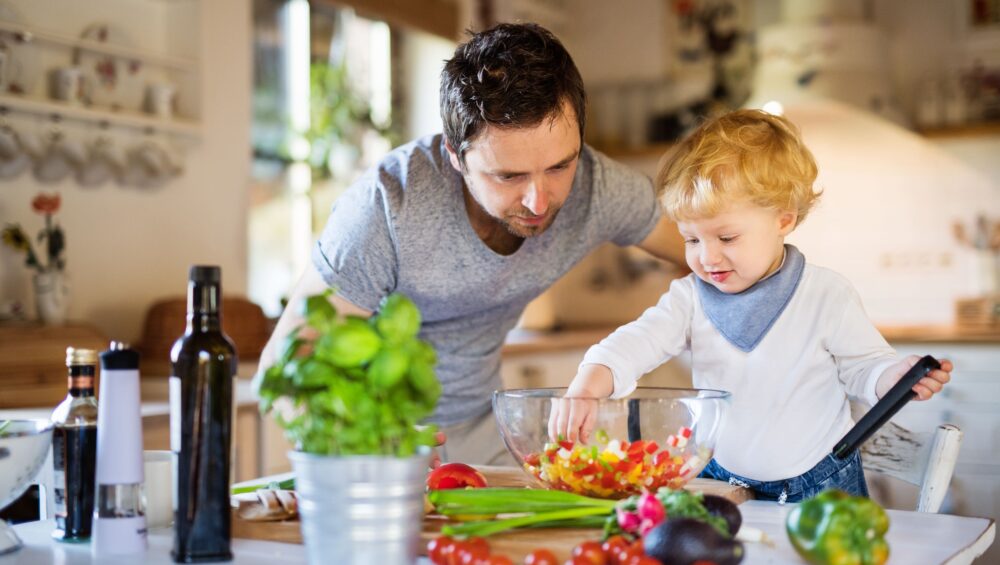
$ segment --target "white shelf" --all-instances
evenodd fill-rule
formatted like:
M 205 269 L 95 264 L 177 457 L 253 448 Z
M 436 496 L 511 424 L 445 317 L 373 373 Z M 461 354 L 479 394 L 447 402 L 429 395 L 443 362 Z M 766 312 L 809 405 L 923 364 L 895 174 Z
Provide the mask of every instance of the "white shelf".
M 149 51 L 90 40 L 70 37 L 54 32 L 37 29 L 7 21 L 0 20 L 0 32 L 13 33 L 27 42 L 40 40 L 67 46 L 73 48 L 119 57 L 128 60 L 136 60 L 185 72 L 196 72 L 198 66 L 196 61 L 190 59 L 168 56 Z
M 201 123 L 192 120 L 178 119 L 165 119 L 149 115 L 126 111 L 114 111 L 72 105 L 51 101 L 34 99 L 11 95 L 0 94 L 0 107 L 14 112 L 21 112 L 47 116 L 57 115 L 61 118 L 98 123 L 107 123 L 113 126 L 127 127 L 145 130 L 151 129 L 157 132 L 168 133 L 188 137 L 201 137 Z

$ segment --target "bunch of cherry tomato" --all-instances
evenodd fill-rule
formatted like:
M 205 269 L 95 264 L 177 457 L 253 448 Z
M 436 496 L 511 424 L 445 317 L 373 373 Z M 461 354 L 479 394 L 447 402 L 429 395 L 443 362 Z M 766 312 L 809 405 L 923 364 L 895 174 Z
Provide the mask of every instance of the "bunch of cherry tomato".
M 645 554 L 640 540 L 631 543 L 621 536 L 612 536 L 602 543 L 598 541 L 585 541 L 575 547 L 569 560 L 565 561 L 563 565 L 661 565 L 659 561 Z M 442 536 L 430 541 L 427 546 L 428 556 L 434 565 L 515 565 L 509 557 L 499 555 L 491 555 L 489 545 L 484 538 L 473 537 L 461 540 Z M 561 565 L 551 550 L 538 549 L 527 555 L 523 561 L 523 565 Z

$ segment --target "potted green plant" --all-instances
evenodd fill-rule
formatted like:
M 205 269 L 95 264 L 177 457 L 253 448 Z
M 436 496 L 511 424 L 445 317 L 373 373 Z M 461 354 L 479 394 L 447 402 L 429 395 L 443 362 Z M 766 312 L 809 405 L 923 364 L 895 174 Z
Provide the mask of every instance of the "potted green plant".
M 310 563 L 392 564 L 412 563 L 416 556 L 423 509 L 423 490 L 436 428 L 420 424 L 434 410 L 441 388 L 434 372 L 436 356 L 432 347 L 417 337 L 421 322 L 419 310 L 406 296 L 397 293 L 386 297 L 373 317 L 340 316 L 327 298 L 330 291 L 304 300 L 305 323 L 290 334 L 276 363 L 264 372 L 259 392 L 262 413 L 272 412 L 297 450 L 288 453 L 293 465 L 304 539 Z

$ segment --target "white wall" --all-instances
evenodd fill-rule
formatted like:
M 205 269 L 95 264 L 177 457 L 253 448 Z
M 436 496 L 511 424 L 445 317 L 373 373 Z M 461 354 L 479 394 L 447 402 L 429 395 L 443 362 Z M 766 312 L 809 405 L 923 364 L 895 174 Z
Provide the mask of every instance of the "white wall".
M 978 293 L 973 254 L 955 241 L 950 224 L 959 219 L 969 224 L 977 212 L 1000 218 L 1000 136 L 928 140 L 869 117 L 848 113 L 841 117 L 833 110 L 798 114 L 810 122 L 803 125 L 805 137 L 821 166 L 820 185 L 828 190 L 820 206 L 790 240 L 800 245 L 810 260 L 842 272 L 856 285 L 872 318 L 883 324 L 949 323 L 953 318 L 953 300 Z M 957 22 L 958 0 L 883 0 L 875 2 L 872 14 L 878 26 L 887 31 L 893 63 L 895 86 L 906 107 L 914 101 L 913 82 L 925 74 L 944 73 L 968 60 L 969 45 L 964 42 Z M 665 43 L 653 35 L 664 13 L 627 4 L 606 7 L 599 17 L 628 24 L 608 23 L 605 33 L 590 33 L 595 27 L 589 16 L 570 20 L 567 44 L 583 73 L 602 77 L 646 78 L 663 67 L 660 50 Z M 781 15 L 781 0 L 757 0 L 753 17 L 757 25 L 773 24 Z M 654 176 L 658 156 L 628 158 L 628 164 Z M 637 301 L 651 299 L 637 284 L 626 292 Z M 649 20 L 634 24 L 643 15 Z
M 29 23 L 73 36 L 93 21 L 108 21 L 124 28 L 138 45 L 148 49 L 201 58 L 201 77 L 195 105 L 185 107 L 202 113 L 202 139 L 186 148 L 185 174 L 162 188 L 146 191 L 112 185 L 83 190 L 70 179 L 55 185 L 41 185 L 28 174 L 0 184 L 0 222 L 19 222 L 31 234 L 41 227 L 41 218 L 30 211 L 30 200 L 40 191 L 58 191 L 64 203 L 57 217 L 67 235 L 67 269 L 73 287 L 69 318 L 93 324 L 115 339 L 138 341 L 145 309 L 157 298 L 186 293 L 187 266 L 196 263 L 219 264 L 223 269 L 225 294 L 245 294 L 247 274 L 246 223 L 250 160 L 251 39 L 251 3 L 244 0 L 217 0 L 179 3 L 144 0 L 18 0 L 13 3 Z M 0 301 L 22 300 L 33 313 L 29 274 L 9 248 L 0 248 Z M 171 14 L 172 10 L 195 10 L 194 14 Z

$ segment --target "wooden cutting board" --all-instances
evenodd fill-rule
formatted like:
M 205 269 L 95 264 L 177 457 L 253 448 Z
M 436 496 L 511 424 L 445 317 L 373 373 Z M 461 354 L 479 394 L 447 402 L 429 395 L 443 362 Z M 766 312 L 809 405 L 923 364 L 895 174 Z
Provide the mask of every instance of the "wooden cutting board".
M 573 547 L 583 541 L 600 538 L 601 530 L 597 528 L 587 529 L 537 529 L 498 534 L 488 539 L 492 552 L 508 556 L 516 562 L 522 561 L 524 556 L 537 549 L 550 549 L 560 561 L 569 558 Z M 301 544 L 302 538 L 298 520 L 274 522 L 251 522 L 241 519 L 234 510 L 232 526 L 234 538 L 252 539 Z M 526 487 L 535 488 L 539 486 L 521 470 L 515 467 L 501 467 L 477 466 L 485 475 L 490 487 Z M 687 489 L 725 497 L 737 505 L 752 498 L 749 490 L 713 480 L 696 478 L 688 484 Z M 442 526 L 448 522 L 443 516 L 429 515 L 423 519 L 421 554 L 426 555 L 426 542 L 438 536 Z

